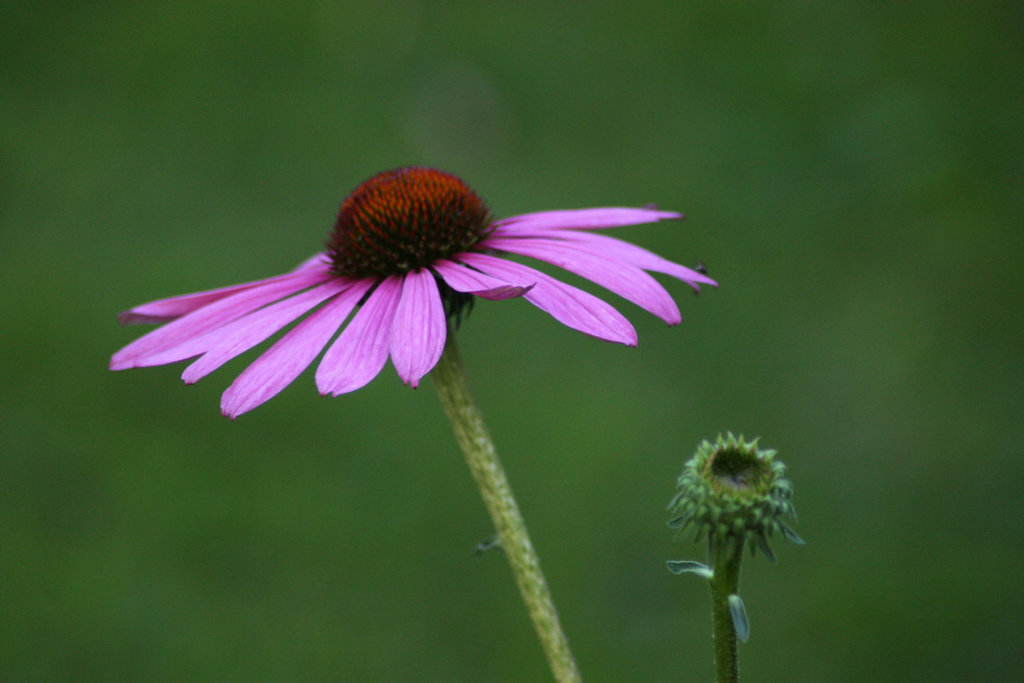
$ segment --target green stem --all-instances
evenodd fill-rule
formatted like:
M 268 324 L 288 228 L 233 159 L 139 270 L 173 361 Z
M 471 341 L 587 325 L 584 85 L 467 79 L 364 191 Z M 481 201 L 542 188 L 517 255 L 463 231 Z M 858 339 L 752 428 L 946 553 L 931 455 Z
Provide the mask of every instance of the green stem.
M 729 596 L 738 593 L 738 588 L 743 545 L 725 542 L 715 550 L 713 577 L 709 580 L 711 594 L 715 660 L 718 683 L 736 683 L 739 679 L 737 634 L 733 621 L 728 600 Z
M 446 348 L 430 375 L 455 431 L 455 435 L 480 490 L 511 566 L 522 597 L 526 605 L 556 681 L 560 683 L 581 681 L 580 675 L 560 623 L 536 554 L 501 464 L 480 413 L 472 396 L 458 351 L 453 331 L 449 327 Z

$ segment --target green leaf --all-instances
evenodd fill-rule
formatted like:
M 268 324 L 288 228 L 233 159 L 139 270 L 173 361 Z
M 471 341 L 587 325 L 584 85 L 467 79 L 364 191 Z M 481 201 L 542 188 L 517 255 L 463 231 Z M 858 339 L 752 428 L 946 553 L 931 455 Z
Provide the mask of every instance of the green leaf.
M 695 561 L 686 561 L 680 560 L 678 561 L 667 561 L 666 564 L 669 571 L 677 575 L 685 573 L 693 573 L 710 580 L 713 576 L 713 571 L 702 563 Z
M 479 556 L 491 549 L 502 547 L 500 536 L 495 534 L 481 541 L 475 546 L 473 555 Z
M 738 638 L 741 642 L 745 643 L 749 640 L 750 630 L 749 623 L 743 601 L 738 594 L 733 594 L 728 597 L 728 603 L 733 624 Z

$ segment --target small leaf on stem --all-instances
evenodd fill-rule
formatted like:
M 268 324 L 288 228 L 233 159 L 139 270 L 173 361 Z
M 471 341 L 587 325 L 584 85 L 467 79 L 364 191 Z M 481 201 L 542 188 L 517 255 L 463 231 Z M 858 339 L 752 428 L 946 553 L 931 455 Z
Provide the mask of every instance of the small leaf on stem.
M 670 561 L 666 562 L 667 567 L 670 572 L 677 575 L 685 573 L 693 573 L 710 580 L 713 576 L 713 571 L 702 563 L 695 561 Z
M 733 624 L 736 631 L 737 637 L 741 642 L 745 643 L 749 640 L 750 630 L 749 623 L 743 601 L 738 594 L 733 594 L 728 597 L 728 603 Z

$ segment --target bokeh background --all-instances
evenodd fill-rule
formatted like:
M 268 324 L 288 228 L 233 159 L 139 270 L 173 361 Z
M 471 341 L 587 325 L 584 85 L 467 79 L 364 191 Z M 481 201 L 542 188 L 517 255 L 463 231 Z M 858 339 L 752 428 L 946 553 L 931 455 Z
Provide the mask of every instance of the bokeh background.
M 398 165 L 428 164 L 461 174 L 501 216 L 541 209 L 648 204 L 686 211 L 688 221 L 621 229 L 618 234 L 683 263 L 704 262 L 722 286 L 699 297 L 672 281 L 685 320 L 675 329 L 620 301 L 640 334 L 637 349 L 605 344 L 570 331 L 523 301 L 479 304 L 458 336 L 470 375 L 523 508 L 584 675 L 590 681 L 710 680 L 712 673 L 707 591 L 701 580 L 668 574 L 665 559 L 702 557 L 701 548 L 674 541 L 664 510 L 683 464 L 699 441 L 733 429 L 779 450 L 795 484 L 802 548 L 778 545 L 779 562 L 750 561 L 742 585 L 754 632 L 740 659 L 747 681 L 1007 681 L 1024 671 L 1024 604 L 1019 573 L 1024 558 L 1022 298 L 1024 203 L 1024 11 L 1019 3 L 418 2 L 395 0 L 281 3 L 219 0 L 205 3 L 4 2 L 0 16 L 0 681 L 546 680 L 545 664 L 501 553 L 471 554 L 492 529 L 431 387 L 404 388 L 389 368 L 366 389 L 338 399 L 320 399 L 308 372 L 274 401 L 232 423 L 219 415 L 219 395 L 253 353 L 189 388 L 179 381 L 180 366 L 108 373 L 108 356 L 143 331 L 117 327 L 115 313 L 142 301 L 277 274 L 319 249 L 344 195 L 369 175 Z

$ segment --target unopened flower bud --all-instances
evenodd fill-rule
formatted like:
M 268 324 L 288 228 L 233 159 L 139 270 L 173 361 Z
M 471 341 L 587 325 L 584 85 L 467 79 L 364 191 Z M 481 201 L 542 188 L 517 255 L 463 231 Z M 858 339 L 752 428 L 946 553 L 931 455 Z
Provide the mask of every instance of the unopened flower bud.
M 754 552 L 759 549 L 774 562 L 774 555 L 768 544 L 769 538 L 778 533 L 791 542 L 802 544 L 802 539 L 782 521 L 783 517 L 796 518 L 792 501 L 792 485 L 784 478 L 785 468 L 782 462 L 775 459 L 776 451 L 757 449 L 758 439 L 748 443 L 730 433 L 724 437 L 720 435 L 715 443 L 704 441 L 686 464 L 677 484 L 677 493 L 668 507 L 675 516 L 668 524 L 682 532 L 691 527 L 696 529 L 695 542 L 707 537 L 710 547 L 731 553 L 740 551 L 746 545 Z

